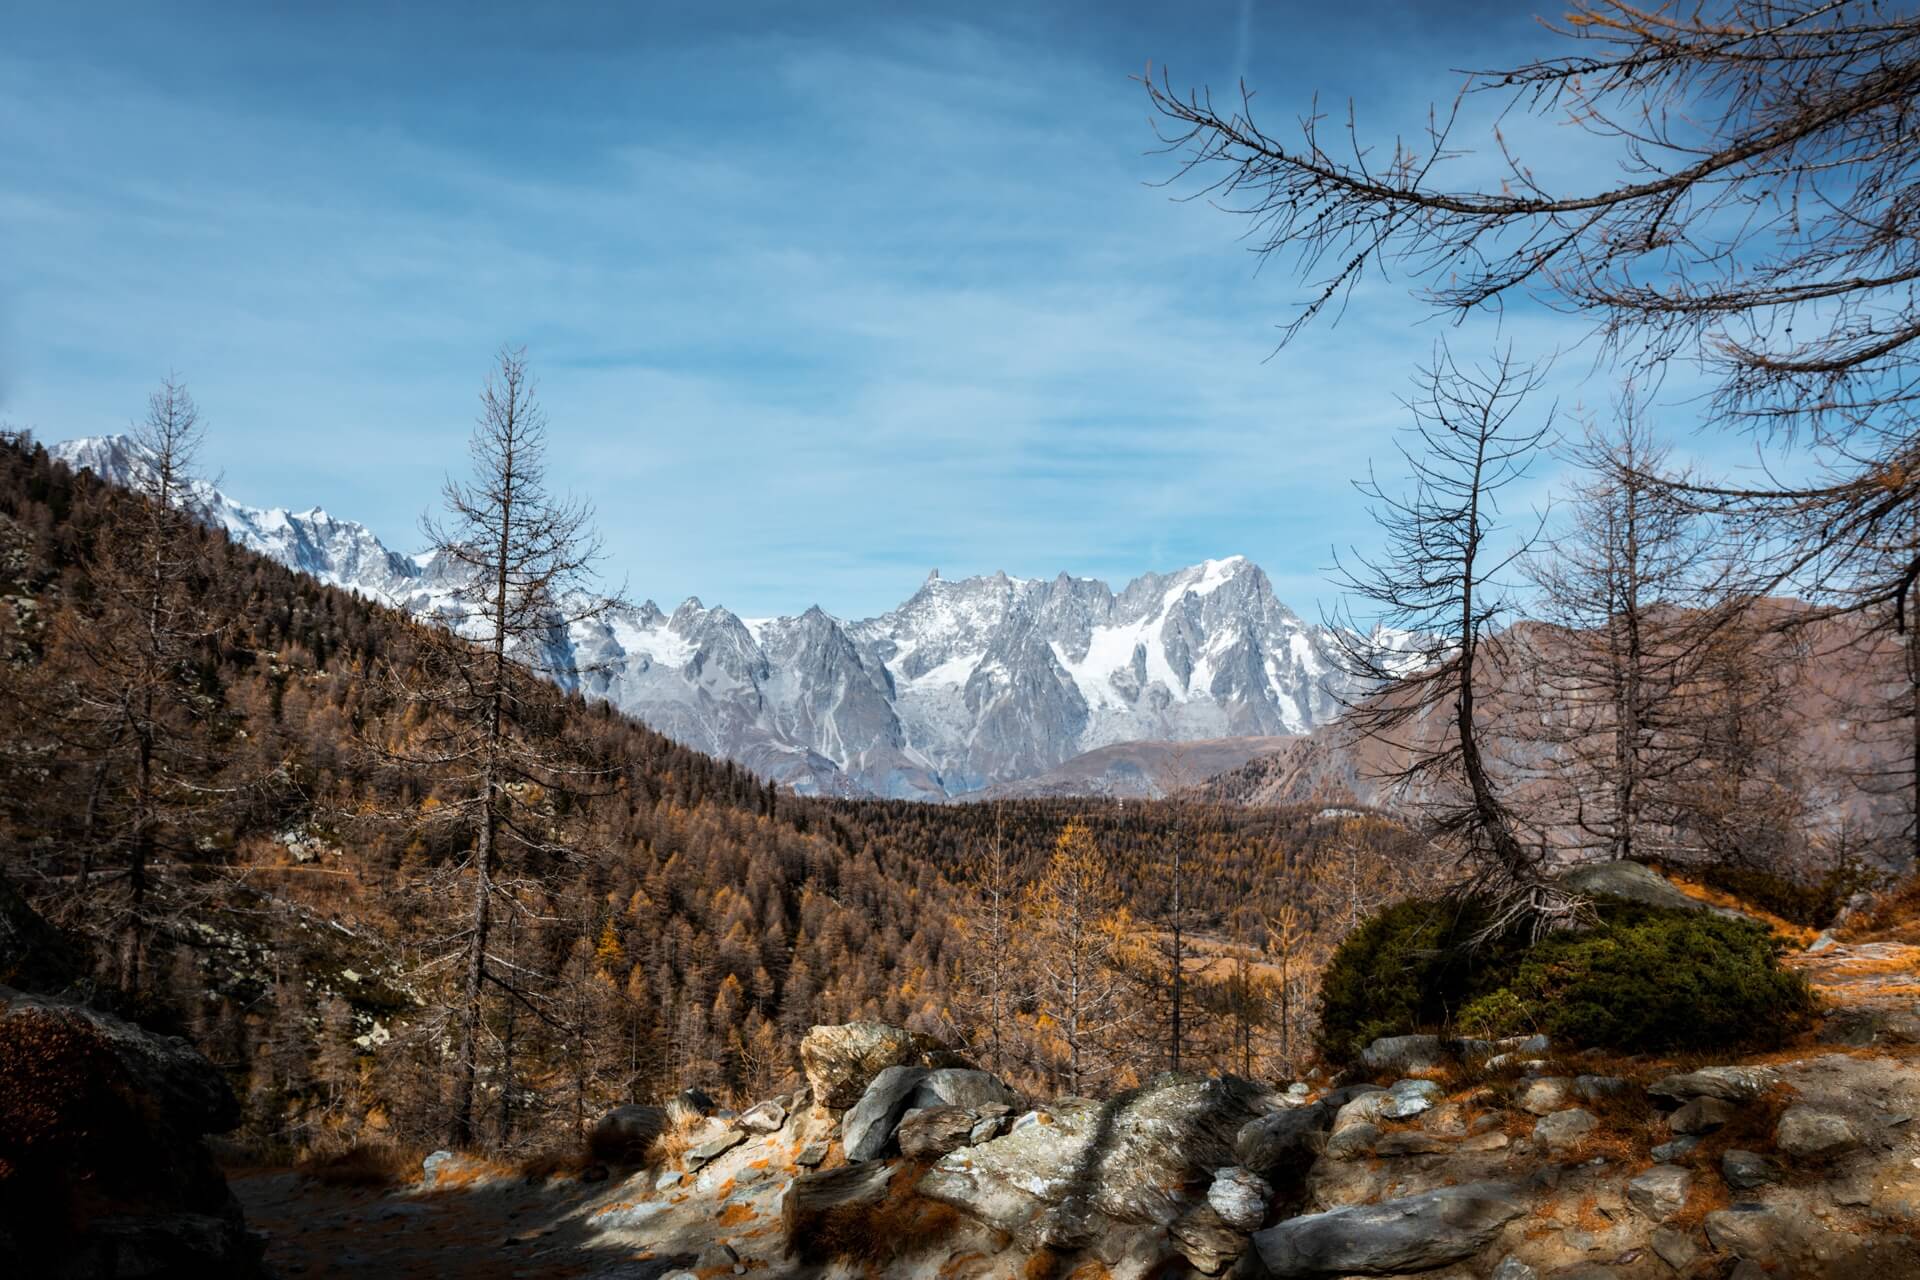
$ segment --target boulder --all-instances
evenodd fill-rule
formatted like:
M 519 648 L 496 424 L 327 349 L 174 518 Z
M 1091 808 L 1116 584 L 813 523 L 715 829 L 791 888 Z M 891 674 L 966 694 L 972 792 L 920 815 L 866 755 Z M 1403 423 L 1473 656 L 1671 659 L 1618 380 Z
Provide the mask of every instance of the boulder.
M 1546 1150 L 1556 1154 L 1565 1152 L 1578 1145 L 1597 1125 L 1597 1118 L 1591 1113 L 1581 1108 L 1570 1108 L 1541 1118 L 1534 1127 L 1534 1139 Z
M 1538 1280 L 1536 1269 L 1510 1255 L 1504 1259 L 1491 1273 L 1490 1280 Z
M 136 1024 L 59 996 L 33 995 L 0 986 L 0 1087 L 8 1113 L 0 1133 L 0 1273 L 23 1276 L 100 1277 L 167 1276 L 253 1277 L 260 1274 L 260 1239 L 246 1230 L 242 1213 L 201 1138 L 237 1125 L 241 1109 L 223 1074 L 185 1039 L 152 1033 Z M 4 926 L 15 940 L 33 941 L 37 917 L 24 913 Z M 27 956 L 14 975 L 36 970 L 37 958 Z
M 615 1107 L 600 1118 L 589 1133 L 588 1144 L 594 1158 L 615 1163 L 636 1164 L 646 1160 L 649 1147 L 668 1126 L 668 1115 L 665 1107 L 634 1104 Z
M 1217 1171 L 1207 1193 L 1207 1202 L 1227 1225 L 1248 1233 L 1264 1224 L 1273 1195 L 1273 1188 L 1262 1178 L 1242 1168 L 1229 1167 Z
M 1419 1131 L 1386 1132 L 1373 1143 L 1373 1154 L 1385 1158 L 1418 1155 L 1440 1154 L 1454 1149 L 1455 1143 L 1429 1132 Z
M 1610 897 L 1653 907 L 1692 912 L 1705 912 L 1733 919 L 1753 919 L 1744 913 L 1711 905 L 1689 896 L 1657 872 L 1643 864 L 1630 861 L 1611 861 L 1580 867 L 1560 877 L 1564 886 L 1580 894 Z
M 971 1144 L 973 1130 L 980 1121 L 971 1110 L 956 1105 L 909 1109 L 898 1123 L 895 1135 L 901 1154 L 916 1159 L 932 1159 Z
M 847 1024 L 815 1027 L 800 1041 L 800 1058 L 815 1103 L 835 1111 L 854 1107 L 878 1073 L 893 1065 L 931 1068 L 968 1065 L 930 1037 L 878 1022 L 856 1022 Z
M 1434 1268 L 1468 1258 L 1490 1245 L 1507 1223 L 1527 1212 L 1517 1187 L 1509 1183 L 1485 1182 L 1440 1188 L 1423 1194 L 1299 1217 L 1253 1234 L 1253 1245 L 1273 1277 L 1324 1275 L 1383 1275 Z
M 823 1163 L 830 1149 L 828 1143 L 815 1141 L 807 1144 L 795 1157 L 795 1165 L 805 1168 L 814 1168 Z
M 787 1121 L 787 1111 L 779 1102 L 770 1101 L 757 1104 L 739 1115 L 734 1121 L 735 1127 L 750 1132 L 765 1134 L 777 1132 Z
M 1689 1101 L 1668 1117 L 1670 1131 L 1677 1134 L 1694 1135 L 1709 1133 L 1723 1127 L 1735 1117 L 1736 1111 L 1730 1104 L 1716 1097 L 1702 1096 Z
M 1377 1039 L 1361 1052 L 1361 1065 L 1371 1072 L 1410 1072 L 1432 1070 L 1462 1061 L 1485 1058 L 1503 1048 L 1532 1053 L 1544 1052 L 1547 1046 L 1546 1037 L 1529 1037 L 1498 1043 L 1480 1039 L 1444 1037 L 1430 1034 L 1410 1034 Z
M 1708 1241 L 1716 1250 L 1737 1258 L 1765 1262 L 1775 1261 L 1783 1252 L 1787 1225 L 1775 1211 L 1765 1205 L 1743 1203 L 1707 1214 L 1703 1223 Z
M 679 1093 L 673 1102 L 690 1115 L 704 1117 L 714 1115 L 718 1107 L 717 1102 L 704 1090 L 696 1086 L 690 1086 Z
M 1780 1172 L 1769 1159 L 1759 1153 L 1738 1149 L 1730 1149 L 1722 1155 L 1721 1170 L 1723 1179 L 1731 1189 L 1742 1191 L 1752 1190 L 1777 1180 Z
M 997 1105 L 1010 1108 L 1018 1102 L 1017 1096 L 1006 1084 L 990 1073 L 982 1070 L 962 1068 L 940 1068 L 928 1071 L 920 1081 L 913 1103 L 917 1107 L 951 1106 L 978 1109 L 986 1106 Z
M 1627 1185 L 1627 1200 L 1639 1211 L 1654 1222 L 1664 1222 L 1673 1217 L 1685 1207 L 1691 1188 L 1691 1173 L 1683 1167 L 1667 1164 L 1657 1165 L 1633 1178 Z
M 1077 1247 L 1120 1225 L 1169 1226 L 1193 1206 L 1187 1186 L 1206 1183 L 1215 1169 L 1235 1164 L 1235 1141 L 1244 1126 L 1264 1113 L 1263 1093 L 1246 1081 L 1167 1073 L 1105 1102 L 1067 1098 L 1021 1118 L 1005 1136 L 943 1157 L 919 1180 L 919 1192 L 1032 1244 Z
M 1862 1139 L 1857 1129 L 1845 1116 L 1805 1106 L 1796 1105 L 1787 1109 L 1776 1125 L 1774 1140 L 1779 1151 L 1792 1158 L 1816 1160 L 1830 1158 L 1861 1146 Z
M 1610 1098 L 1630 1095 L 1635 1087 L 1629 1080 L 1613 1076 L 1583 1074 L 1576 1077 L 1573 1083 L 1574 1096 L 1582 1101 L 1591 1103 Z
M 1203 1203 L 1196 1206 L 1172 1224 L 1169 1230 L 1170 1240 L 1176 1250 L 1203 1274 L 1215 1275 L 1247 1251 L 1249 1242 L 1246 1234 L 1229 1225 L 1209 1203 Z
M 1778 1080 L 1778 1075 L 1765 1068 L 1730 1066 L 1718 1066 L 1666 1077 L 1649 1086 L 1647 1091 L 1651 1096 L 1683 1103 L 1702 1097 L 1714 1098 L 1729 1103 L 1742 1104 L 1755 1100 Z
M 1524 1081 L 1514 1095 L 1515 1104 L 1523 1110 L 1536 1116 L 1544 1116 L 1567 1107 L 1573 1099 L 1573 1081 L 1562 1077 L 1540 1077 Z
M 1332 1114 L 1322 1103 L 1309 1106 L 1279 1111 L 1248 1122 L 1235 1137 L 1234 1152 L 1239 1166 L 1270 1179 L 1283 1170 L 1302 1168 L 1311 1161 L 1318 1137 L 1326 1131 Z
M 1701 1250 L 1691 1232 L 1663 1226 L 1652 1231 L 1650 1242 L 1653 1251 L 1675 1271 L 1684 1274 L 1691 1272 L 1701 1255 Z
M 1371 1122 L 1361 1121 L 1333 1133 L 1325 1143 L 1324 1153 L 1328 1159 L 1347 1160 L 1364 1158 L 1373 1154 L 1376 1143 L 1381 1139 L 1383 1130 Z
M 847 1160 L 855 1163 L 877 1159 L 890 1148 L 899 1120 L 910 1107 L 917 1090 L 928 1073 L 926 1068 L 915 1066 L 889 1066 L 878 1073 L 842 1121 L 843 1141 Z

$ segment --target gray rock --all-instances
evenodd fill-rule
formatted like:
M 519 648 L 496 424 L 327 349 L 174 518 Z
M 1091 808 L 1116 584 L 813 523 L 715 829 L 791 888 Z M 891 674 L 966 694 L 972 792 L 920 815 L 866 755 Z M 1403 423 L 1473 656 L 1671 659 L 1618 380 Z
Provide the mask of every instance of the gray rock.
M 1484 1057 L 1496 1047 L 1485 1040 L 1447 1038 L 1429 1034 L 1410 1034 L 1377 1039 L 1361 1052 L 1361 1064 L 1370 1072 L 1396 1071 L 1401 1072 L 1432 1070 L 1467 1058 Z
M 1661 1225 L 1651 1233 L 1650 1244 L 1654 1252 L 1674 1270 L 1683 1274 L 1689 1272 L 1699 1260 L 1702 1251 L 1694 1239 L 1692 1233 Z
M 1546 1076 L 1525 1081 L 1515 1093 L 1514 1101 L 1521 1109 L 1536 1116 L 1544 1116 L 1567 1107 L 1573 1099 L 1573 1082 L 1567 1078 Z
M 1537 1280 L 1537 1271 L 1513 1256 L 1507 1256 L 1491 1273 L 1490 1280 Z
M 1217 1171 L 1207 1193 L 1207 1202 L 1227 1225 L 1248 1233 L 1264 1224 L 1274 1190 L 1264 1179 L 1242 1168 L 1230 1167 Z
M 1379 1116 L 1389 1119 L 1406 1119 L 1430 1110 L 1444 1095 L 1439 1086 L 1430 1080 L 1414 1079 L 1398 1081 L 1387 1090 L 1387 1101 L 1381 1104 Z
M 685 1156 L 685 1164 L 689 1170 L 694 1170 L 726 1153 L 746 1141 L 748 1135 L 738 1130 L 728 1129 L 716 1136 L 689 1149 Z
M 1650 1153 L 1655 1160 L 1664 1163 L 1670 1163 L 1683 1157 L 1700 1144 L 1700 1137 L 1690 1134 L 1685 1134 L 1674 1138 L 1668 1142 L 1652 1147 Z
M 456 1159 L 453 1152 L 444 1149 L 434 1151 L 422 1160 L 422 1186 L 430 1190 L 436 1185 L 442 1168 Z
M 1017 1095 L 1005 1084 L 989 1072 L 963 1068 L 942 1068 L 929 1071 L 921 1081 L 912 1105 L 919 1107 L 954 1106 L 975 1109 L 990 1105 L 1012 1106 L 1018 1102 Z
M 1373 1154 L 1385 1158 L 1421 1155 L 1441 1154 L 1454 1149 L 1455 1143 L 1429 1132 L 1421 1131 L 1401 1131 L 1382 1134 L 1373 1144 Z
M 650 1145 L 668 1126 L 668 1115 L 665 1107 L 633 1104 L 613 1108 L 598 1120 L 589 1134 L 589 1150 L 598 1159 L 616 1163 L 632 1164 L 646 1161 Z
M 739 1115 L 734 1121 L 735 1127 L 751 1132 L 765 1134 L 776 1132 L 784 1125 L 787 1119 L 786 1109 L 779 1102 L 769 1101 L 757 1104 Z
M 1712 1132 L 1728 1124 L 1737 1113 L 1729 1103 L 1713 1096 L 1701 1096 L 1693 1099 L 1668 1116 L 1668 1126 L 1675 1134 L 1698 1135 Z
M 1583 1074 L 1575 1078 L 1573 1087 L 1575 1096 L 1585 1102 L 1597 1102 L 1604 1099 L 1630 1095 L 1636 1086 L 1621 1077 Z
M 1632 1179 L 1627 1185 L 1626 1195 L 1629 1202 L 1644 1215 L 1655 1222 L 1666 1222 L 1685 1207 L 1691 1187 L 1692 1175 L 1686 1168 L 1663 1163 L 1649 1169 Z
M 795 1164 L 803 1168 L 814 1168 L 823 1162 L 829 1152 L 829 1144 L 817 1141 L 806 1144 L 795 1158 Z
M 1597 1119 L 1587 1110 L 1572 1107 L 1541 1118 L 1536 1124 L 1534 1130 L 1535 1141 L 1550 1152 L 1560 1154 L 1576 1146 L 1597 1126 Z
M 1253 1234 L 1253 1245 L 1270 1272 L 1277 1277 L 1362 1274 L 1380 1275 L 1434 1268 L 1470 1257 L 1492 1242 L 1507 1223 L 1527 1212 L 1517 1187 L 1509 1183 L 1485 1182 L 1442 1188 L 1419 1195 L 1302 1216 Z
M 846 1114 L 842 1123 L 843 1142 L 847 1161 L 856 1163 L 878 1159 L 892 1144 L 897 1124 L 911 1105 L 914 1095 L 928 1072 L 926 1068 L 914 1066 L 890 1066 L 878 1073 L 854 1106 Z
M 1382 1136 L 1382 1130 L 1371 1122 L 1361 1121 L 1347 1126 L 1331 1135 L 1325 1144 L 1324 1153 L 1328 1159 L 1347 1160 L 1363 1158 L 1372 1155 L 1376 1144 Z
M 937 1106 L 910 1109 L 901 1118 L 894 1134 L 902 1154 L 914 1159 L 933 1159 L 965 1146 L 971 1145 L 971 1134 L 977 1124 L 982 1123 L 971 1110 L 957 1106 Z
M 1825 1159 L 1844 1153 L 1861 1146 L 1861 1136 L 1851 1121 L 1841 1115 L 1805 1106 L 1792 1106 L 1782 1115 L 1776 1127 L 1774 1137 L 1776 1147 L 1785 1155 L 1799 1159 Z
M 678 1187 L 685 1177 L 684 1172 L 677 1170 L 668 1170 L 661 1173 L 655 1181 L 655 1191 L 666 1191 Z
M 1066 1098 L 1018 1122 L 1006 1136 L 943 1157 L 919 1180 L 919 1192 L 1030 1243 L 1076 1248 L 1121 1225 L 1171 1226 L 1193 1203 L 1183 1188 L 1211 1177 L 1212 1170 L 1235 1164 L 1235 1138 L 1246 1124 L 1263 1113 L 1263 1094 L 1244 1080 L 1165 1074 L 1104 1103 Z
M 1692 912 L 1704 912 L 1736 919 L 1751 919 L 1743 913 L 1710 905 L 1690 897 L 1658 873 L 1643 864 L 1629 861 L 1612 861 L 1581 867 L 1561 877 L 1561 884 L 1579 893 L 1611 897 L 1655 907 Z
M 1176 1220 L 1169 1229 L 1169 1237 L 1176 1250 L 1205 1275 L 1214 1275 L 1246 1252 L 1249 1242 L 1246 1234 L 1227 1224 L 1210 1204 L 1201 1203 Z
M 1771 1209 L 1761 1204 L 1736 1204 L 1727 1209 L 1708 1213 L 1703 1223 L 1708 1240 L 1716 1250 L 1737 1258 L 1768 1262 L 1782 1255 L 1786 1223 Z
M 1764 1155 L 1747 1150 L 1731 1149 L 1722 1156 L 1721 1167 L 1722 1177 L 1730 1188 L 1741 1191 L 1754 1189 L 1777 1180 L 1780 1172 Z
M 968 1145 L 975 1145 L 992 1140 L 1007 1131 L 1010 1125 L 1010 1117 L 1006 1114 L 982 1116 L 974 1123 L 968 1134 Z
M 1766 1068 L 1731 1066 L 1718 1066 L 1666 1077 L 1647 1088 L 1650 1095 L 1682 1102 L 1704 1097 L 1713 1098 L 1730 1103 L 1747 1103 L 1757 1098 L 1778 1080 L 1777 1074 Z
M 1281 1171 L 1303 1166 L 1311 1161 L 1316 1138 L 1327 1129 L 1331 1113 L 1322 1103 L 1301 1108 L 1279 1111 L 1248 1122 L 1235 1137 L 1234 1150 L 1238 1165 L 1270 1179 Z

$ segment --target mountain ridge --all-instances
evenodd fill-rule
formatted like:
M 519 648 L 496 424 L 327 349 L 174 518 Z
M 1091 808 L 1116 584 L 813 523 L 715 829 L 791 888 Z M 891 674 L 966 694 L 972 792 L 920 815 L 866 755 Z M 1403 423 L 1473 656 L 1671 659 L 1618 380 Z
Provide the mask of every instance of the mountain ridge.
M 934 571 L 907 601 L 873 618 L 846 620 L 815 605 L 799 615 L 748 619 L 692 596 L 668 613 L 650 599 L 568 627 L 561 667 L 579 669 L 578 687 L 685 744 L 729 759 L 802 794 L 947 799 L 1038 776 L 1097 748 L 1142 741 L 1192 741 L 1299 734 L 1330 722 L 1361 688 L 1337 663 L 1334 631 L 1303 620 L 1280 601 L 1261 567 L 1237 554 L 1164 573 L 1141 573 L 1116 592 L 1102 580 L 1059 574 L 1050 579 L 993 574 L 951 580 Z M 208 521 L 241 543 L 314 578 L 427 618 L 458 625 L 457 582 L 431 556 L 396 553 L 365 525 L 311 509 L 250 506 L 201 481 L 193 492 Z M 59 460 L 123 485 L 139 478 L 146 463 L 129 437 L 74 439 L 49 448 Z

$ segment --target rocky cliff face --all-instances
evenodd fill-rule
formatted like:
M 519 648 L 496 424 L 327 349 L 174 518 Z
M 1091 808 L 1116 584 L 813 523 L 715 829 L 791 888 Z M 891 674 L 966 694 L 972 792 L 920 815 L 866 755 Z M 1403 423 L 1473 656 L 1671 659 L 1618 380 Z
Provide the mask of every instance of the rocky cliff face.
M 1139 741 L 1183 741 L 1301 733 L 1330 722 L 1360 689 L 1334 662 L 1337 639 L 1328 629 L 1303 621 L 1278 600 L 1264 571 L 1242 557 L 1227 557 L 1166 574 L 1144 574 L 1116 593 L 1102 581 L 1060 575 L 1050 580 L 991 576 L 948 581 L 935 574 L 904 604 L 877 617 L 846 622 L 816 607 L 797 617 L 750 620 L 690 598 L 668 615 L 650 601 L 555 632 L 550 653 L 523 655 L 686 745 L 731 759 L 801 792 L 943 799 L 1033 777 L 1095 749 Z M 240 542 L 320 580 L 452 625 L 460 624 L 459 583 L 429 557 L 394 554 L 366 527 L 325 513 L 250 507 L 204 484 L 195 493 L 209 520 Z M 147 463 L 123 436 L 54 445 L 55 457 L 119 483 L 138 481 Z

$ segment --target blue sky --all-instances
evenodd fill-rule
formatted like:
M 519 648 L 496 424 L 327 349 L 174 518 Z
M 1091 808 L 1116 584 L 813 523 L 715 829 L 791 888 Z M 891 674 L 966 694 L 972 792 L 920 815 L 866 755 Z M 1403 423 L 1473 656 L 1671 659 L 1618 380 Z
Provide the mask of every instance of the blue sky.
M 1150 185 L 1173 169 L 1155 145 L 1137 75 L 1151 58 L 1181 84 L 1253 83 L 1270 121 L 1353 96 L 1383 138 L 1456 88 L 1455 67 L 1496 63 L 1541 40 L 1525 4 L 802 4 L 14 6 L 0 70 L 0 416 L 49 440 L 122 428 L 168 368 L 189 382 L 209 425 L 208 467 L 237 498 L 354 516 L 405 550 L 444 472 L 461 465 L 480 380 L 500 343 L 527 344 L 552 422 L 554 482 L 596 503 L 614 577 L 668 605 L 691 593 L 750 615 L 823 607 L 859 617 L 906 597 L 928 571 L 1127 576 L 1236 552 L 1254 557 L 1303 613 L 1325 600 L 1329 547 L 1373 540 L 1349 480 L 1389 451 L 1409 373 L 1440 331 L 1394 282 L 1368 281 L 1345 317 L 1274 355 L 1275 327 L 1302 290 L 1276 263 L 1259 272 L 1233 218 Z M 1529 352 L 1577 339 L 1567 322 L 1521 312 L 1505 328 Z M 1575 357 L 1554 374 L 1565 403 L 1606 399 Z M 1468 350 L 1493 339 L 1491 323 L 1449 336 Z M 1582 153 L 1536 134 L 1564 164 Z

